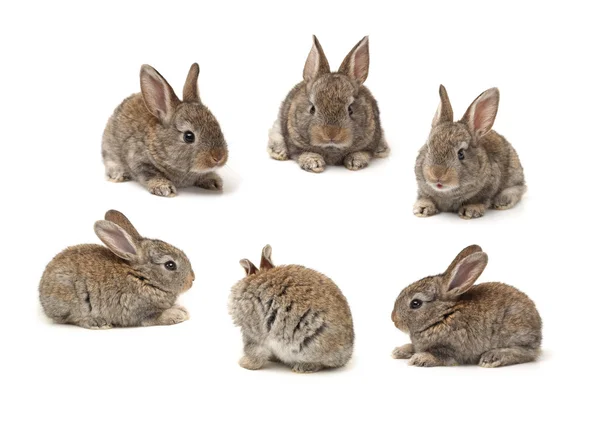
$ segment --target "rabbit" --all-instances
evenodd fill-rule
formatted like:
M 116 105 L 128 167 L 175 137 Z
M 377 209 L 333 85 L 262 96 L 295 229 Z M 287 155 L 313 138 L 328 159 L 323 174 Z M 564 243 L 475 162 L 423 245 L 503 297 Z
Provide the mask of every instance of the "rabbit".
M 294 372 L 303 373 L 315 372 L 325 368 L 343 367 L 350 359 L 353 351 L 354 335 L 352 316 L 346 299 L 338 287 L 329 278 L 318 272 L 298 265 L 275 266 L 271 258 L 272 248 L 268 245 L 263 248 L 260 269 L 246 259 L 239 261 L 248 275 L 232 287 L 229 299 L 229 311 L 235 325 L 241 328 L 245 355 L 238 361 L 241 367 L 252 370 L 260 369 L 270 360 L 281 362 L 290 366 Z
M 471 245 L 460 252 L 443 274 L 424 278 L 405 288 L 396 299 L 391 318 L 397 328 L 409 334 L 412 342 L 394 350 L 392 356 L 396 359 L 410 359 L 409 365 L 426 367 L 465 364 L 477 364 L 483 367 L 497 367 L 534 361 L 540 353 L 542 321 L 533 301 L 514 287 L 496 282 L 473 285 L 487 265 L 488 257 L 478 245 Z
M 342 165 L 351 170 L 365 169 L 373 157 L 382 158 L 389 156 L 389 148 L 380 124 L 380 112 L 376 101 L 370 92 L 363 84 L 367 77 L 369 66 L 369 40 L 366 36 L 351 50 L 342 63 L 338 72 L 331 74 L 328 61 L 317 38 L 313 35 L 313 45 L 305 64 L 303 76 L 304 80 L 292 89 L 281 106 L 278 117 L 269 133 L 268 152 L 272 158 L 279 160 L 295 159 L 302 169 L 315 173 L 323 172 L 326 165 Z
M 102 153 L 107 180 L 115 182 L 136 180 L 147 188 L 153 195 L 171 197 L 176 195 L 178 187 L 196 186 L 205 189 L 222 191 L 223 181 L 214 169 L 224 166 L 228 158 L 228 148 L 217 120 L 200 99 L 197 82 L 200 68 L 195 62 L 190 68 L 183 91 L 183 100 L 180 101 L 167 81 L 150 65 L 142 65 L 140 73 L 141 93 L 134 94 L 123 101 L 116 109 L 106 125 L 102 142 Z
M 510 209 L 518 203 L 526 190 L 523 170 L 517 153 L 507 140 L 492 129 L 499 103 L 499 92 L 497 88 L 488 89 L 474 100 L 460 121 L 453 123 L 453 112 L 445 87 L 441 85 L 439 91 L 441 101 L 432 122 L 432 128 L 426 144 L 420 149 L 416 162 L 415 170 L 418 186 L 418 197 L 413 209 L 415 215 L 421 217 L 431 216 L 441 212 L 457 212 L 462 219 L 482 218 L 487 208 L 502 209 Z
M 189 260 L 182 251 L 160 240 L 143 238 L 123 214 L 111 209 L 105 216 L 105 220 L 97 221 L 94 226 L 95 233 L 106 246 L 88 244 L 69 247 L 57 255 L 47 266 L 42 276 L 39 287 L 40 300 L 46 315 L 57 323 L 71 324 L 90 329 L 106 329 L 114 326 L 123 327 L 178 324 L 190 318 L 185 308 L 175 304 L 178 295 L 191 288 L 195 276 Z

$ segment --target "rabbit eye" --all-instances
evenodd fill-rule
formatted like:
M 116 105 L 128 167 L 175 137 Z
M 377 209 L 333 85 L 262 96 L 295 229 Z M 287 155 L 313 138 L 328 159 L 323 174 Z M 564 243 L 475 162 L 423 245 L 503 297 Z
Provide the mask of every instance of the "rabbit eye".
M 314 115 L 316 111 L 316 109 L 314 105 L 311 105 L 310 112 L 311 115 Z
M 463 160 L 465 156 L 464 155 L 464 150 L 462 149 L 461 148 L 458 152 L 458 158 L 459 160 Z
M 417 309 L 421 307 L 423 302 L 424 301 L 422 301 L 418 299 L 413 299 L 410 304 L 410 308 L 413 309 Z
M 349 105 L 348 108 L 348 113 L 351 117 L 353 114 L 353 109 L 352 105 Z
M 164 265 L 167 270 L 172 271 L 176 270 L 177 268 L 177 267 L 176 263 L 172 261 L 169 261 L 164 264 Z
M 184 141 L 187 143 L 192 143 L 195 141 L 195 137 L 194 133 L 190 131 L 186 131 L 184 134 Z

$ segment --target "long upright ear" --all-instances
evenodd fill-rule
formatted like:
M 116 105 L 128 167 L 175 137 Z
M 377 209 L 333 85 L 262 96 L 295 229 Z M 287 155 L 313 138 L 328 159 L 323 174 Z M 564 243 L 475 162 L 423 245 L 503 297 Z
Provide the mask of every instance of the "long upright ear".
M 452 297 L 457 297 L 465 293 L 472 287 L 487 265 L 488 259 L 487 254 L 483 252 L 476 252 L 459 261 L 451 272 L 444 277 L 444 284 L 445 294 Z
M 367 35 L 362 40 L 358 42 L 345 58 L 342 63 L 339 69 L 339 72 L 344 74 L 355 80 L 360 84 L 363 84 L 367 78 L 369 70 L 369 40 Z
M 499 102 L 499 90 L 496 88 L 491 88 L 484 92 L 475 99 L 465 113 L 461 121 L 466 124 L 471 132 L 476 138 L 480 138 L 486 134 L 491 130 L 494 123 L 498 108 Z
M 442 123 L 447 122 L 453 122 L 453 112 L 451 104 L 446 90 L 444 86 L 440 84 L 439 90 L 440 102 L 434 117 L 432 121 L 432 128 Z
M 200 102 L 199 90 L 198 86 L 199 66 L 196 62 L 190 68 L 184 85 L 183 94 L 183 102 L 201 103 Z
M 271 269 L 275 266 L 272 261 L 271 257 L 272 251 L 271 245 L 267 245 L 263 248 L 262 253 L 260 266 L 260 270 L 266 270 Z
M 149 111 L 156 117 L 164 123 L 168 122 L 171 118 L 177 106 L 180 102 L 172 88 L 168 83 L 155 69 L 148 65 L 142 65 L 140 73 L 140 82 L 143 99 Z
M 241 261 L 240 259 L 240 264 L 244 269 L 246 273 L 247 276 L 254 274 L 259 271 L 256 267 L 252 262 L 247 259 L 242 259 Z
M 134 240 L 138 240 L 142 238 L 141 236 L 126 216 L 120 212 L 116 210 L 108 210 L 105 215 L 105 220 L 112 222 L 119 226 L 129 234 Z
M 322 48 L 316 36 L 313 35 L 313 45 L 305 64 L 303 74 L 303 78 L 305 82 L 311 81 L 322 75 L 330 72 L 330 66 Z
M 139 256 L 138 250 L 139 248 L 138 241 L 133 238 L 123 229 L 113 222 L 103 220 L 95 222 L 94 229 L 96 234 L 105 245 L 116 255 L 126 260 L 131 261 L 137 259 Z
M 444 274 L 447 275 L 451 273 L 459 262 L 468 256 L 475 253 L 483 251 L 479 245 L 474 244 L 467 247 L 462 250 L 455 258 L 446 270 Z

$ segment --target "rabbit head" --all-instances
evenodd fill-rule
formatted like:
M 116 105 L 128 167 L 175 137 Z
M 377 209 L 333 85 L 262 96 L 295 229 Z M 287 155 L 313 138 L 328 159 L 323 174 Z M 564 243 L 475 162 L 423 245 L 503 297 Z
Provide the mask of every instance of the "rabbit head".
M 142 96 L 147 109 L 157 120 L 149 138 L 150 152 L 155 162 L 159 165 L 174 171 L 193 172 L 200 173 L 212 170 L 225 164 L 228 156 L 227 146 L 219 125 L 212 113 L 201 102 L 197 83 L 199 72 L 199 65 L 195 63 L 190 68 L 183 90 L 183 100 L 179 100 L 169 83 L 151 66 L 145 65 L 141 66 L 140 79 Z
M 350 52 L 343 61 L 337 73 L 331 73 L 328 61 L 317 38 L 313 35 L 313 45 L 305 64 L 303 75 L 306 91 L 296 99 L 296 113 L 297 127 L 304 131 L 303 136 L 307 136 L 310 144 L 317 147 L 335 147 L 344 148 L 350 146 L 355 139 L 363 134 L 372 116 L 372 109 L 363 94 L 358 93 L 368 74 L 369 64 L 369 52 L 368 37 L 364 37 Z
M 187 256 L 180 250 L 162 241 L 158 240 L 143 238 L 123 214 L 114 210 L 109 210 L 105 216 L 105 220 L 97 221 L 94 226 L 95 233 L 111 252 L 126 262 L 131 269 L 134 276 L 144 280 L 157 288 L 166 292 L 178 294 L 191 288 L 195 276 Z
M 432 128 L 427 142 L 425 155 L 422 167 L 424 177 L 428 185 L 438 192 L 442 193 L 451 191 L 463 186 L 477 182 L 481 173 L 481 162 L 487 160 L 486 150 L 480 145 L 480 141 L 492 128 L 497 112 L 499 100 L 499 92 L 497 88 L 492 88 L 484 92 L 473 101 L 461 120 L 457 122 L 453 122 L 453 111 L 445 88 L 442 84 L 439 91 L 441 100 L 432 122 Z
M 240 264 L 244 269 L 246 271 L 246 275 L 249 276 L 253 275 L 260 271 L 266 271 L 271 269 L 275 267 L 272 261 L 271 255 L 272 253 L 272 249 L 270 245 L 267 245 L 263 248 L 261 257 L 260 268 L 257 268 L 250 260 L 246 259 L 240 260 Z
M 460 252 L 444 273 L 439 275 L 424 278 L 406 287 L 400 294 L 396 300 L 392 314 L 392 319 L 396 327 L 402 331 L 411 335 L 418 334 L 438 323 L 446 314 L 474 284 L 487 265 L 487 256 L 478 245 L 471 245 Z

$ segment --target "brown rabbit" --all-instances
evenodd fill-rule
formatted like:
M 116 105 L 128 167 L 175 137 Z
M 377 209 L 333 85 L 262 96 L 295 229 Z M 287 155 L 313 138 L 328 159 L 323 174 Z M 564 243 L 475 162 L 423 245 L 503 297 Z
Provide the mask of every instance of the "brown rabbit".
M 246 272 L 247 276 L 232 287 L 229 302 L 229 310 L 235 324 L 241 327 L 245 354 L 239 362 L 240 366 L 253 370 L 262 368 L 269 360 L 276 360 L 291 366 L 294 372 L 314 372 L 322 369 L 344 366 L 352 356 L 354 337 L 352 317 L 346 299 L 340 290 L 330 279 L 316 271 L 297 265 L 275 266 L 271 259 L 271 248 L 268 244 L 263 251 L 259 270 L 247 259 L 240 261 Z
M 520 200 L 526 189 L 523 170 L 516 151 L 505 138 L 492 130 L 499 103 L 499 91 L 495 87 L 484 92 L 474 100 L 460 121 L 454 123 L 452 109 L 445 87 L 440 85 L 440 104 L 432 122 L 432 128 L 427 142 L 421 149 L 416 161 L 415 170 L 418 186 L 418 198 L 413 209 L 414 214 L 421 217 L 431 216 L 441 211 L 448 212 L 457 212 L 460 217 L 467 219 L 482 217 L 488 208 L 507 209 L 514 207 Z
M 369 52 L 368 37 L 363 38 L 350 52 L 343 61 L 338 72 L 332 73 L 322 48 L 317 38 L 313 35 L 313 45 L 304 68 L 304 81 L 296 85 L 290 92 L 281 106 L 278 118 L 271 129 L 269 136 L 268 152 L 272 158 L 279 160 L 295 159 L 303 170 L 317 173 L 322 172 L 326 165 L 342 165 L 351 170 L 365 169 L 372 157 L 387 158 L 389 151 L 380 123 L 379 109 L 376 101 L 369 91 L 363 84 L 369 73 Z
M 478 364 L 484 367 L 497 367 L 533 361 L 539 356 L 542 337 L 542 322 L 534 303 L 523 293 L 511 286 L 496 282 L 473 285 L 487 265 L 487 255 L 475 244 L 461 251 L 443 274 L 427 277 L 405 288 L 397 298 L 392 314 L 392 319 L 396 327 L 410 335 L 412 343 L 396 348 L 392 354 L 395 359 L 410 359 L 409 364 L 417 366 L 443 366 L 461 364 Z
M 170 325 L 182 322 L 189 318 L 187 309 L 175 304 L 178 295 L 192 286 L 194 275 L 190 262 L 182 251 L 162 241 L 143 238 L 124 215 L 117 211 L 111 210 L 106 213 L 105 220 L 96 222 L 94 226 L 95 232 L 106 246 L 89 244 L 70 247 L 60 253 L 47 265 L 39 285 L 40 300 L 46 314 L 57 323 L 67 323 L 93 329 L 120 326 Z
M 110 181 L 121 182 L 133 179 L 141 183 L 153 194 L 160 196 L 176 196 L 178 187 L 196 186 L 207 189 L 222 190 L 223 183 L 220 177 L 214 170 L 226 163 L 228 155 L 227 146 L 217 120 L 200 99 L 197 82 L 200 68 L 195 62 L 190 68 L 183 91 L 183 100 L 180 101 L 167 81 L 151 66 L 143 65 L 140 72 L 141 92 L 133 95 L 123 101 L 116 109 L 108 122 L 103 135 L 102 152 L 107 177 Z

